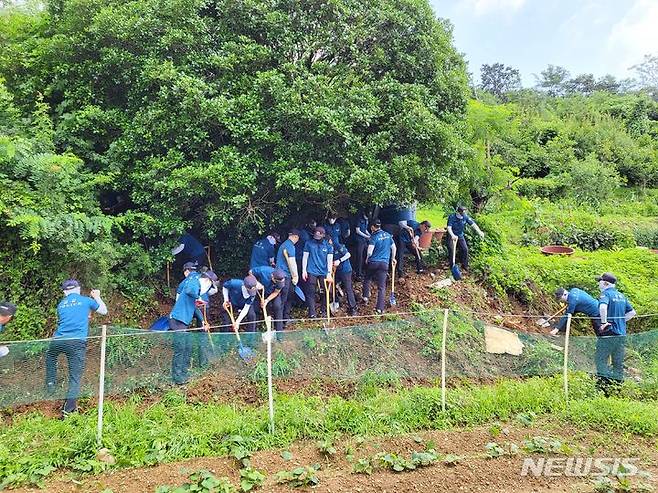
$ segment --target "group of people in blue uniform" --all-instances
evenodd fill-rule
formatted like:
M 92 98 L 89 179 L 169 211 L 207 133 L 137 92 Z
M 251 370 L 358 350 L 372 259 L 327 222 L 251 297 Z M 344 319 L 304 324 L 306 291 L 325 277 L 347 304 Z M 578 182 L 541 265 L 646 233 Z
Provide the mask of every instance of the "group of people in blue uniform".
M 624 380 L 624 367 L 625 345 L 627 330 L 627 322 L 637 315 L 627 297 L 617 290 L 617 279 L 615 275 L 609 272 L 601 275 L 596 278 L 600 292 L 598 300 L 582 289 L 576 288 L 567 289 L 558 288 L 555 293 L 556 298 L 567 305 L 565 312 L 551 332 L 552 336 L 565 333 L 569 316 L 583 314 L 590 319 L 592 328 L 597 337 L 595 359 L 598 385 L 606 394 Z

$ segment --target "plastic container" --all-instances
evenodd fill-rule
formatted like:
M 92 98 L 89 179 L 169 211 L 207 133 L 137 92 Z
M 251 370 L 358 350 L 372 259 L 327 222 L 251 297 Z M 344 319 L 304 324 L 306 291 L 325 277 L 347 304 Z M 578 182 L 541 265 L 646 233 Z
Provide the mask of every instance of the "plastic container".
M 548 245 L 550 246 L 545 246 L 540 249 L 542 253 L 549 255 L 572 255 L 575 251 L 573 248 L 564 246 L 556 245 Z
M 411 220 L 415 220 L 416 216 L 416 210 L 415 206 L 401 206 L 394 204 L 381 207 L 378 218 L 382 221 L 382 224 L 390 224 L 397 225 L 400 221 Z

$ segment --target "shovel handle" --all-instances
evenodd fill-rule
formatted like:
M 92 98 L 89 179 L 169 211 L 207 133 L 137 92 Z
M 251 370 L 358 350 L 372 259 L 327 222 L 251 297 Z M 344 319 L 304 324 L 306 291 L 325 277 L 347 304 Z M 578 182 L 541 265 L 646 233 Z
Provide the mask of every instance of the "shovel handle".
M 233 310 L 232 305 L 229 305 L 228 313 L 231 321 L 232 323 L 232 329 L 236 336 L 239 343 L 241 344 L 241 340 L 239 334 L 238 328 L 236 327 L 234 314 Z
M 452 256 L 452 264 L 455 265 L 456 261 L 456 247 L 458 242 L 458 238 L 453 238 L 455 239 L 451 239 L 452 245 L 453 246 L 452 251 L 453 249 Z
M 330 315 L 331 317 L 330 310 L 330 300 L 329 287 L 329 283 L 326 278 L 324 278 L 325 294 L 326 302 L 327 322 L 330 322 Z

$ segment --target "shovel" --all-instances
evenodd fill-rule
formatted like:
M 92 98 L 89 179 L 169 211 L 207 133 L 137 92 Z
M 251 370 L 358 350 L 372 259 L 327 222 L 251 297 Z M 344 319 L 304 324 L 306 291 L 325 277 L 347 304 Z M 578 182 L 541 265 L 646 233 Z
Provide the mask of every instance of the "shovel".
M 328 335 L 329 325 L 331 322 L 331 314 L 329 286 L 329 281 L 324 277 L 325 296 L 326 302 L 326 310 L 327 320 L 325 324 L 323 324 L 323 329 L 326 335 Z
M 231 304 L 228 311 L 234 332 L 238 341 L 238 353 L 241 359 L 248 361 L 256 355 L 253 349 L 248 347 L 244 347 L 242 344 L 238 329 L 235 323 L 235 319 L 232 306 Z
M 207 320 L 207 306 L 204 302 L 202 314 L 203 318 L 204 330 L 207 334 L 212 350 L 213 354 L 215 353 L 215 348 L 214 344 L 209 328 L 205 328 L 210 326 Z
M 550 317 L 546 318 L 541 318 L 535 323 L 538 325 L 545 328 L 549 326 L 549 322 L 557 316 L 564 312 L 566 310 L 567 306 L 565 305 L 552 315 Z
M 392 307 L 397 305 L 397 301 L 395 295 L 395 281 L 396 263 L 394 260 L 392 264 L 391 281 L 391 291 L 389 299 L 390 306 Z
M 461 272 L 459 268 L 456 263 L 456 250 L 458 239 L 459 238 L 456 238 L 452 240 L 453 251 L 452 254 L 452 264 L 451 270 L 453 277 L 456 281 L 460 280 L 462 277 Z
M 340 306 L 338 302 L 336 300 L 336 279 L 335 277 L 336 273 L 336 269 L 334 266 L 333 272 L 333 276 L 334 282 L 332 283 L 332 287 L 333 301 L 330 305 L 330 310 L 333 316 L 334 315 L 335 315 L 338 310 Z
M 303 291 L 299 285 L 295 284 L 294 287 L 294 291 L 303 303 L 307 300 Z M 288 262 L 290 257 L 289 256 L 286 250 L 283 250 L 283 254 L 286 260 L 286 262 Z

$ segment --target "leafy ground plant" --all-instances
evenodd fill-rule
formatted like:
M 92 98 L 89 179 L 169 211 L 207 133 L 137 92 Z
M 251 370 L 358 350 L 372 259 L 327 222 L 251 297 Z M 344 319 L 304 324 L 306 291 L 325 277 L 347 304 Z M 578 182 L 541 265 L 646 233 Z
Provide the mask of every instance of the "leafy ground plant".
M 246 467 L 240 470 L 240 487 L 243 492 L 247 492 L 259 487 L 262 486 L 266 476 L 262 472 L 251 467 Z
M 505 455 L 512 456 L 519 454 L 519 448 L 516 444 L 512 443 L 507 443 L 500 445 L 495 442 L 490 442 L 485 445 L 485 450 L 488 458 L 495 458 L 500 457 Z
M 287 484 L 294 487 L 314 486 L 320 483 L 317 474 L 321 467 L 319 463 L 312 466 L 303 466 L 297 467 L 289 471 L 281 471 L 276 474 L 275 477 L 278 483 L 283 484 Z
M 168 486 L 164 485 L 157 488 L 155 493 L 238 493 L 236 487 L 225 477 L 217 478 L 210 472 L 206 470 L 202 470 L 191 474 L 189 477 L 189 482 L 177 487 Z
M 566 448 L 559 440 L 549 438 L 541 436 L 537 436 L 524 440 L 523 447 L 527 452 L 544 454 L 553 453 L 555 454 L 564 453 Z
M 317 442 L 317 446 L 318 450 L 323 456 L 328 457 L 335 455 L 337 451 L 331 439 L 324 439 L 326 440 L 321 440 Z

